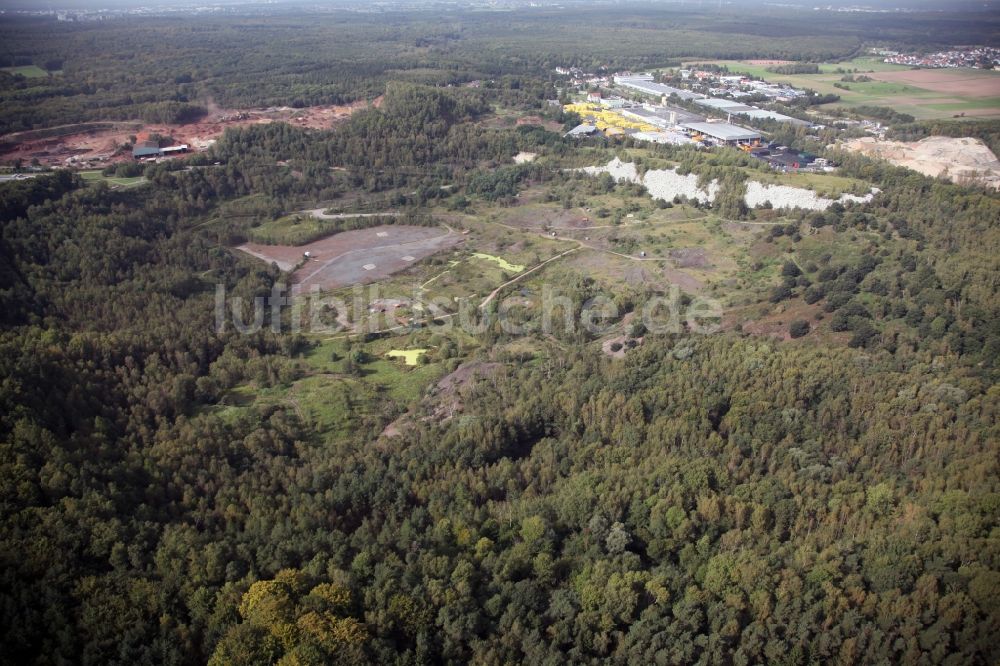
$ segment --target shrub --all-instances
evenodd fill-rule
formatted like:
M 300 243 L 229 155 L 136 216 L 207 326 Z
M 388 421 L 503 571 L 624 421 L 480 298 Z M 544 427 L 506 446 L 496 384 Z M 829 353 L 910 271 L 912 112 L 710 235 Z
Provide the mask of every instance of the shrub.
M 809 333 L 810 329 L 810 325 L 808 321 L 802 319 L 798 319 L 791 322 L 789 326 L 789 333 L 792 339 L 802 337 Z
M 801 275 L 801 271 L 795 263 L 791 261 L 785 261 L 782 267 L 782 275 L 788 277 L 797 277 Z
M 778 303 L 791 297 L 792 293 L 791 289 L 785 285 L 779 285 L 773 289 L 770 299 L 771 303 Z
M 824 295 L 824 291 L 821 287 L 815 286 L 811 286 L 804 291 L 804 299 L 807 304 L 813 304 L 822 299 Z

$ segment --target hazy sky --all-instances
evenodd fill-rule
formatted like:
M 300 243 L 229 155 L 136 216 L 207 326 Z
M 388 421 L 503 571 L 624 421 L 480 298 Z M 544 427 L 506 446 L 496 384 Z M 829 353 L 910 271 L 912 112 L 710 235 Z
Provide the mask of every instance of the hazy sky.
M 759 5 L 795 5 L 807 8 L 832 6 L 836 7 L 857 6 L 892 8 L 989 11 L 1000 6 L 1000 0 L 723 0 L 729 9 Z M 213 5 L 262 5 L 264 0 L 245 2 L 238 0 L 0 0 L 0 9 L 64 9 L 140 7 L 159 8 L 170 8 Z M 317 6 L 321 5 L 342 6 L 353 4 L 367 5 L 366 0 L 266 0 L 270 4 Z M 662 0 L 658 3 L 654 0 L 640 0 L 639 4 L 688 5 L 717 6 L 716 0 Z M 541 0 L 542 3 L 575 5 L 588 4 L 588 0 Z M 510 4 L 528 4 L 529 0 L 506 0 Z M 411 6 L 421 0 L 402 0 L 401 4 Z M 606 0 L 594 0 L 594 4 L 611 4 Z M 484 2 L 471 2 L 468 4 L 481 6 Z M 423 0 L 428 4 L 434 0 Z M 386 0 L 381 0 L 380 4 L 385 4 Z

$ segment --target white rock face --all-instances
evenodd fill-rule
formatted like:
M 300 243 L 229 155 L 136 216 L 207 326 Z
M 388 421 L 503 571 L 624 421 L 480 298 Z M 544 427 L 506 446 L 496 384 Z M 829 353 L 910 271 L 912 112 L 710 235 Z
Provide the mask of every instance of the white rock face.
M 586 167 L 580 170 L 585 173 L 596 176 L 604 173 L 608 173 L 617 181 L 625 180 L 626 182 L 637 183 L 641 182 L 634 163 L 625 163 L 616 157 L 605 166 L 591 167 Z
M 712 202 L 721 188 L 715 179 L 705 189 L 698 187 L 698 176 L 694 174 L 680 175 L 674 170 L 649 170 L 640 178 L 634 163 L 625 163 L 616 157 L 606 165 L 579 169 L 584 173 L 595 175 L 609 173 L 615 180 L 644 184 L 652 198 L 670 201 L 678 195 L 702 202 Z M 745 200 L 750 208 L 760 207 L 767 201 L 775 208 L 797 208 L 820 211 L 825 210 L 835 202 L 846 203 L 850 202 L 867 203 L 880 191 L 874 187 L 869 194 L 862 196 L 843 194 L 837 199 L 821 197 L 811 190 L 782 185 L 766 185 L 756 181 L 747 181 Z
M 849 194 L 843 194 L 837 199 L 821 197 L 811 190 L 781 185 L 762 184 L 756 181 L 747 181 L 745 201 L 749 207 L 759 207 L 769 201 L 774 208 L 798 208 L 819 211 L 825 210 L 835 202 L 845 203 L 852 202 L 865 203 L 870 202 L 874 195 L 878 190 L 874 188 L 871 192 L 863 197 Z
M 692 201 L 696 199 L 702 202 L 712 202 L 720 189 L 717 179 L 710 182 L 706 190 L 698 187 L 698 176 L 694 174 L 680 175 L 674 170 L 650 170 L 645 175 L 644 184 L 653 198 L 669 201 L 678 195 L 685 196 Z
M 676 170 L 648 170 L 643 178 L 639 176 L 634 163 L 625 163 L 616 157 L 605 166 L 591 167 L 586 167 L 580 170 L 593 176 L 608 172 L 615 180 L 644 184 L 652 197 L 671 201 L 677 194 L 704 202 L 712 202 L 719 188 L 717 181 L 713 181 L 706 190 L 698 188 L 698 176 L 693 174 L 683 175 L 676 174 Z

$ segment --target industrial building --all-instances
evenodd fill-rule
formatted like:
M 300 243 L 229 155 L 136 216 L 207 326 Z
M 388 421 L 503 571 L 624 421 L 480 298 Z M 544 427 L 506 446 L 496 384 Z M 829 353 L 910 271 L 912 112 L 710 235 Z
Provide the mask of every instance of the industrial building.
M 138 159 L 152 157 L 157 157 L 161 155 L 158 143 L 150 141 L 143 141 L 135 144 L 132 150 L 132 155 L 134 159 Z
M 706 118 L 677 107 L 655 107 L 648 104 L 641 107 L 635 107 L 621 111 L 623 115 L 627 116 L 663 129 L 672 128 L 682 123 L 704 121 Z
M 614 97 L 610 98 L 602 98 L 599 102 L 602 107 L 610 109 L 620 109 L 624 108 L 630 104 L 627 100 L 619 97 Z
M 668 131 L 660 131 L 658 132 L 636 132 L 632 134 L 630 138 L 639 141 L 644 141 L 662 144 L 683 145 L 691 143 L 691 139 L 686 135 L 678 132 Z
M 614 77 L 615 84 L 648 95 L 658 97 L 668 97 L 672 94 L 683 100 L 691 100 L 699 98 L 703 96 L 689 91 L 653 82 L 651 76 L 645 75 L 636 76 L 622 77 L 618 76 Z
M 599 130 L 595 125 L 587 124 L 582 124 L 575 127 L 564 135 L 567 137 L 579 138 L 593 136 L 599 134 Z
M 768 119 L 795 125 L 806 126 L 812 125 L 808 121 L 802 120 L 772 111 L 762 109 L 726 99 L 707 98 L 695 100 L 696 104 L 710 108 L 725 113 L 744 116 L 754 119 Z
M 190 147 L 186 144 L 161 148 L 156 141 L 144 141 L 136 144 L 132 150 L 132 155 L 133 159 L 140 159 L 161 157 L 174 155 L 187 152 Z
M 752 144 L 760 141 L 762 134 L 751 129 L 728 123 L 720 123 L 701 122 L 697 123 L 685 123 L 680 126 L 693 137 L 703 137 L 717 144 L 732 146 L 746 144 Z

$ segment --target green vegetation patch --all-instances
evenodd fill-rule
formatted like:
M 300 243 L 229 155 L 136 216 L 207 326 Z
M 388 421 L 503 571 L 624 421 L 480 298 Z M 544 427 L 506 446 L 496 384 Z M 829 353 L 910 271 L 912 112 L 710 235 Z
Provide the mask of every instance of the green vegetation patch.
M 390 216 L 370 217 L 350 217 L 330 219 L 323 219 L 307 213 L 296 213 L 263 222 L 260 226 L 249 229 L 247 233 L 249 239 L 253 242 L 270 245 L 303 245 L 346 230 L 367 228 L 394 223 L 396 219 Z
M 0 70 L 7 72 L 14 75 L 19 75 L 29 79 L 36 78 L 42 78 L 47 77 L 51 74 L 44 69 L 36 65 L 26 65 L 28 66 L 6 67 L 0 68 Z M 61 74 L 61 71 L 55 71 L 50 73 L 53 74 Z
M 472 254 L 474 257 L 491 261 L 497 264 L 506 271 L 517 273 L 522 272 L 525 268 L 525 266 L 517 264 L 513 264 L 500 257 L 480 252 L 477 252 Z
M 98 170 L 92 171 L 82 171 L 78 173 L 84 181 L 92 184 L 100 182 L 105 182 L 112 186 L 123 187 L 133 187 L 148 182 L 144 176 L 129 177 L 107 176 Z
M 366 343 L 354 338 L 340 337 L 323 340 L 305 355 L 304 360 L 310 366 L 320 372 L 333 373 L 353 378 L 370 387 L 383 391 L 388 399 L 404 405 L 419 399 L 429 384 L 445 373 L 443 364 L 434 360 L 414 365 L 408 363 L 400 364 L 397 359 L 388 357 L 393 350 L 399 351 L 408 337 L 383 338 Z M 430 349 L 410 350 L 426 354 Z

